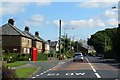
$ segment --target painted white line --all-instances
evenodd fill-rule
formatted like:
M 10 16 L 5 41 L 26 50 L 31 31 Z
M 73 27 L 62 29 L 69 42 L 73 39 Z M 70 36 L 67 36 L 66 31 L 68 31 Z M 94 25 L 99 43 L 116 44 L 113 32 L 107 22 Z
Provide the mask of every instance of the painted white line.
M 44 73 L 48 72 L 46 71 L 42 72 Z
M 91 66 L 92 69 L 95 69 L 93 68 L 95 67 Z
M 50 73 L 46 75 L 49 76 L 54 76 L 55 74 L 56 73 L 51 73 L 53 74 Z
M 43 75 L 43 73 L 39 74 L 42 75 Z
M 65 74 L 68 75 L 68 73 Z
M 96 76 L 98 77 L 96 78 L 101 78 L 101 76 L 97 73 L 96 72 L 96 70 L 92 65 L 87 58 L 86 59 L 91 67 L 93 71 L 93 73 L 94 71 Z
M 95 71 L 97 70 L 93 69 L 94 72 L 97 72 Z
M 97 73 L 94 74 L 98 77 L 96 78 L 101 78 L 101 76 Z
M 35 75 L 38 76 L 40 75 Z
M 36 77 L 31 77 L 34 78 Z
M 58 73 L 55 75 L 58 76 L 60 74 Z
M 74 75 L 72 72 L 71 75 Z
M 49 69 L 49 71 L 51 70 L 53 69 Z

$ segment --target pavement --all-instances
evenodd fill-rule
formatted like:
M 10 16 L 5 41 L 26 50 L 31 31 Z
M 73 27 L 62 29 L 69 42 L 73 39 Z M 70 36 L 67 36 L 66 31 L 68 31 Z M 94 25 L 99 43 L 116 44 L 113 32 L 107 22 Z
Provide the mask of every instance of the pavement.
M 84 62 L 74 62 L 71 60 L 56 61 L 39 63 L 41 64 L 34 63 L 30 63 L 33 64 L 38 65 L 42 65 L 42 68 L 44 68 L 39 70 L 29 78 L 35 79 L 39 79 L 37 78 L 47 80 L 48 78 L 48 80 L 52 79 L 56 79 L 56 80 L 60 79 L 64 80 L 63 79 L 73 80 L 78 79 L 78 80 L 89 79 L 94 80 L 95 78 L 95 80 L 99 79 L 101 80 L 105 79 L 110 80 L 120 80 L 119 77 L 120 74 L 119 73 L 118 63 L 116 63 L 116 61 L 109 59 L 102 59 L 98 57 L 94 57 L 88 56 L 84 57 Z

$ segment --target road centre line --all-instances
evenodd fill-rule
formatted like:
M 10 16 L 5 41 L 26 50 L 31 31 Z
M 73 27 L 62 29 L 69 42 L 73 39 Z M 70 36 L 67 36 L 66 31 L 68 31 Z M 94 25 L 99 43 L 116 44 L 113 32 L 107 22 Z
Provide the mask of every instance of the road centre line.
M 89 60 L 85 57 L 90 66 L 97 77 L 97 78 L 101 78 L 101 77 L 97 72 L 96 74 L 96 70 L 92 65 Z

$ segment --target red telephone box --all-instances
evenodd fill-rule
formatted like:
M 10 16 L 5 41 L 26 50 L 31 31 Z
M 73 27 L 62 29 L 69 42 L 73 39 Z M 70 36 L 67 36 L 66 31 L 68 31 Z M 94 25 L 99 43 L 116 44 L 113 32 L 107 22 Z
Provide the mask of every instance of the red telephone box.
M 32 61 L 36 61 L 37 59 L 37 49 L 33 47 L 34 48 L 31 48 Z

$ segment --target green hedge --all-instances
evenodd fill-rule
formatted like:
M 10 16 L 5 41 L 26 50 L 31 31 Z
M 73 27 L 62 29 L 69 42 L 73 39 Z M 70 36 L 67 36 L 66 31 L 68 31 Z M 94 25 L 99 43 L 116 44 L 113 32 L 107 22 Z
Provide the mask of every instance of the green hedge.
M 48 54 L 42 53 L 37 53 L 37 61 L 44 61 L 48 60 Z
M 30 57 L 31 58 L 32 57 L 28 54 L 15 53 L 3 53 L 2 57 L 3 55 L 3 60 L 6 61 L 8 62 L 6 63 L 11 63 L 17 61 L 28 61 Z

